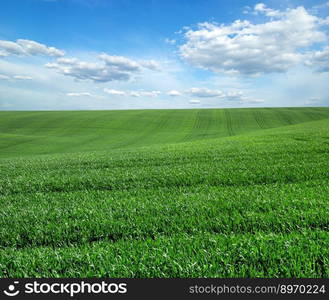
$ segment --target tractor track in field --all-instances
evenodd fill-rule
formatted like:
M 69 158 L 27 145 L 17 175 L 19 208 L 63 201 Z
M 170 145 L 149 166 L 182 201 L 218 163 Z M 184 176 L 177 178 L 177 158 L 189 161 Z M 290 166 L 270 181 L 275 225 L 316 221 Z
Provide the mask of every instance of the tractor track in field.
M 226 125 L 227 131 L 229 136 L 233 136 L 234 134 L 233 126 L 232 121 L 232 117 L 230 111 L 226 109 L 225 112 Z

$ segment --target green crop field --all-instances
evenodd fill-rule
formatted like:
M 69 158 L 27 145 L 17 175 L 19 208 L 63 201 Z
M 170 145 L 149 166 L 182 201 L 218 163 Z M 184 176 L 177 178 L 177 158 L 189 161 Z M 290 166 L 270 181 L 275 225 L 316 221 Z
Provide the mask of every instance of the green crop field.
M 261 108 L 249 109 L 148 110 L 111 111 L 0 112 L 0 277 L 329 277 L 329 108 Z

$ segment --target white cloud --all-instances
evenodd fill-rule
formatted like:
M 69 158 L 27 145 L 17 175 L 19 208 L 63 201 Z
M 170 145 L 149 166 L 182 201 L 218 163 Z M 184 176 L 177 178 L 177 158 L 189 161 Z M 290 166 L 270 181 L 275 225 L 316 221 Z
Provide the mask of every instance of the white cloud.
M 65 94 L 70 97 L 90 97 L 92 96 L 91 93 L 87 92 L 72 92 Z
M 12 76 L 10 75 L 0 74 L 0 80 L 31 80 L 34 79 L 30 76 L 22 75 L 12 75 Z
M 159 91 L 151 91 L 149 92 L 142 92 L 141 96 L 142 94 L 142 96 L 153 97 L 157 97 L 162 93 Z
M 248 21 L 242 21 L 238 20 L 228 25 L 219 25 L 212 23 L 201 23 L 196 30 L 188 29 L 185 33 L 186 42 L 180 48 L 180 54 L 183 59 L 195 66 L 217 72 L 224 72 L 230 74 L 258 75 L 264 73 L 281 72 L 285 72 L 302 61 L 304 57 L 303 51 L 307 51 L 309 47 L 321 42 L 325 42 L 327 39 L 326 33 L 320 29 L 324 20 L 307 12 L 304 7 L 299 7 L 282 11 L 278 11 L 267 8 L 264 4 L 257 4 L 255 8 L 255 12 L 263 14 L 271 20 L 260 24 L 254 24 Z
M 241 91 L 231 91 L 227 93 L 223 96 L 228 100 L 233 101 L 242 101 L 246 99 Z
M 74 58 L 60 57 L 62 58 L 58 58 L 57 61 L 58 63 L 62 64 L 73 65 L 79 62 L 78 59 Z
M 140 65 L 143 67 L 149 69 L 153 71 L 160 71 L 161 69 L 160 64 L 154 60 L 144 61 L 146 60 L 142 61 L 141 60 Z
M 191 104 L 200 104 L 201 103 L 200 100 L 194 99 L 193 99 L 188 102 Z
M 0 50 L 1 56 L 16 55 L 41 55 L 54 57 L 58 57 L 63 56 L 65 52 L 54 47 L 49 47 L 43 44 L 30 40 L 23 39 L 19 39 L 15 42 L 3 40 L 0 40 Z
M 257 103 L 262 101 L 245 96 L 242 91 L 235 90 L 226 92 L 224 92 L 217 90 L 213 90 L 205 88 L 197 88 L 195 87 L 185 91 L 170 90 L 164 93 L 167 95 L 173 97 L 175 97 L 187 95 L 195 97 L 220 99 L 221 101 L 240 102 L 250 102 Z M 129 96 L 138 98 L 139 97 L 154 97 L 152 98 L 158 97 L 162 92 L 155 90 L 146 91 L 148 90 L 141 90 L 137 91 L 131 90 L 121 90 L 105 88 L 104 87 L 103 91 L 108 94 L 118 96 Z
M 325 25 L 329 25 L 329 17 L 324 18 L 326 19 L 322 19 L 319 21 L 320 25 L 325 26 Z
M 309 59 L 305 61 L 305 64 L 314 68 L 315 68 L 316 71 L 321 72 L 329 72 L 329 46 L 325 46 L 323 50 L 314 52 L 309 55 Z
M 160 70 L 160 66 L 158 62 L 154 60 L 145 60 L 137 61 L 121 56 L 113 56 L 103 53 L 99 55 L 99 58 L 105 62 L 109 67 L 116 68 L 130 72 L 138 71 L 142 68 L 146 68 L 154 71 L 158 71 Z
M 19 45 L 16 43 L 11 41 L 1 40 L 0 41 L 0 48 L 2 52 L 5 55 L 13 54 L 17 55 L 21 55 L 25 54 L 25 52 L 23 48 Z
M 14 75 L 13 78 L 19 80 L 32 80 L 33 78 L 29 76 L 21 75 Z
M 126 67 L 121 68 L 119 67 L 112 67 L 108 65 L 103 63 L 99 63 L 79 61 L 78 59 L 61 59 L 54 63 L 47 63 L 45 66 L 48 68 L 54 69 L 58 72 L 64 75 L 72 77 L 79 80 L 90 80 L 96 82 L 106 82 L 116 80 L 121 80 L 125 81 L 129 80 L 134 72 L 128 71 Z
M 19 39 L 18 41 L 17 39 L 17 44 L 21 46 L 28 54 L 33 55 L 41 55 L 57 57 L 62 56 L 66 53 L 65 52 L 54 47 L 49 47 L 43 44 L 30 40 L 23 39 Z
M 140 93 L 135 91 L 131 91 L 129 94 L 131 95 L 129 96 L 136 97 L 140 97 Z
M 64 75 L 72 77 L 79 80 L 90 80 L 96 82 L 123 81 L 127 81 L 141 72 L 142 68 L 146 68 L 155 70 L 158 66 L 156 62 L 152 60 L 150 61 L 143 61 L 139 62 L 122 56 L 113 56 L 103 53 L 98 56 L 100 61 L 96 62 L 89 62 L 81 61 L 76 58 L 67 58 L 65 57 L 57 59 L 57 61 L 53 63 L 47 63 L 45 67 L 51 68 Z
M 157 97 L 162 93 L 159 91 L 130 91 L 130 96 L 137 97 Z
M 183 94 L 179 91 L 175 90 L 171 90 L 167 92 L 167 96 L 168 95 L 172 97 L 182 96 L 181 95 Z
M 140 65 L 135 61 L 122 56 L 113 56 L 103 53 L 98 56 L 98 57 L 105 62 L 105 64 L 109 67 L 121 72 L 135 72 L 140 70 Z
M 266 101 L 262 99 L 254 99 L 244 98 L 246 99 L 243 99 L 239 102 L 242 103 L 255 103 L 255 104 L 259 103 L 263 103 Z
M 234 90 L 225 92 L 218 90 L 214 90 L 203 88 L 192 88 L 186 93 L 188 94 L 195 97 L 206 98 L 213 98 L 218 99 L 222 101 L 234 102 L 245 103 L 261 103 L 265 101 L 261 99 L 256 99 L 249 96 L 245 96 L 243 92 L 238 90 Z
M 311 97 L 305 101 L 304 104 L 307 105 L 315 105 L 319 103 L 320 101 L 321 100 L 317 97 Z
M 159 91 L 154 90 L 148 91 L 143 90 L 137 91 L 126 91 L 118 90 L 114 89 L 104 88 L 104 92 L 111 95 L 122 96 L 142 97 L 156 97 L 160 95 L 162 93 Z
M 202 97 L 223 97 L 224 95 L 225 94 L 221 91 L 217 90 L 212 90 L 204 88 L 200 88 L 192 87 L 187 93 L 193 96 Z
M 257 13 L 262 13 L 269 17 L 278 17 L 282 15 L 282 13 L 280 11 L 271 9 L 266 7 L 267 6 L 263 3 L 259 3 L 255 5 L 254 10 Z
M 105 88 L 104 91 L 105 92 L 111 95 L 125 96 L 126 94 L 126 92 L 118 90 Z

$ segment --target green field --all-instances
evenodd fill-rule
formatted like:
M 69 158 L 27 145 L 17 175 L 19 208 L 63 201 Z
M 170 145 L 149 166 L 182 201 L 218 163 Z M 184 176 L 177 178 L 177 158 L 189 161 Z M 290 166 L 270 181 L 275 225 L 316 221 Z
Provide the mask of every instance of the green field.
M 146 110 L 114 111 L 0 112 L 0 277 L 329 277 L 329 108 L 261 108 L 255 109 Z

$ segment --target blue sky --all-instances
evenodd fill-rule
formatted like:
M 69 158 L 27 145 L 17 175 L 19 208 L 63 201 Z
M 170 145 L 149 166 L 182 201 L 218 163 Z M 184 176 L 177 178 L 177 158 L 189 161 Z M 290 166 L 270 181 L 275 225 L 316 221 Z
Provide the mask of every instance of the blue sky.
M 105 109 L 170 108 L 289 106 L 328 106 L 329 58 L 328 36 L 329 22 L 329 1 L 259 1 L 183 0 L 177 1 L 144 0 L 140 1 L 128 0 L 2 0 L 0 6 L 0 110 Z

